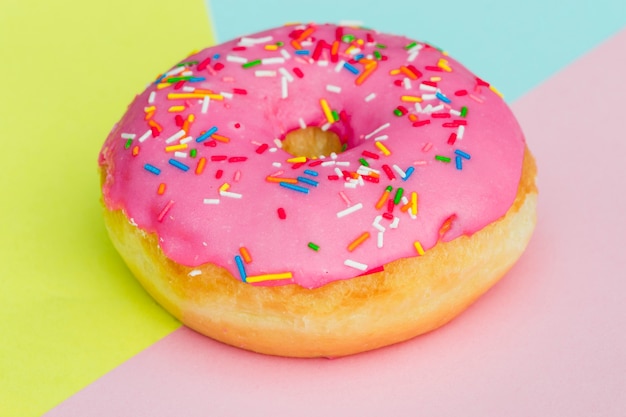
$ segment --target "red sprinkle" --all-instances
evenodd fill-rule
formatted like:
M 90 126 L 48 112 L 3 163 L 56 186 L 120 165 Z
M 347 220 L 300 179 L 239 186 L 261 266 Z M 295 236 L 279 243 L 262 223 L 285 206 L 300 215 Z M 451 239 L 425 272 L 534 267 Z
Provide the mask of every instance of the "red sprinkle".
M 246 49 L 246 47 L 244 46 L 237 46 L 232 48 L 233 51 L 245 51 Z
M 184 122 L 184 120 L 181 115 L 176 115 L 175 118 L 175 122 L 176 126 L 181 127 L 183 126 Z
M 443 69 L 437 66 L 426 66 L 425 69 L 431 71 L 438 72 L 442 72 L 443 70 Z
M 418 78 L 420 78 L 422 75 L 423 74 L 412 65 L 408 65 L 407 68 Z M 423 82 L 426 83 L 430 81 L 428 81 Z
M 379 155 L 378 155 L 366 150 L 365 149 L 362 153 L 362 155 L 373 159 L 379 159 Z
M 422 81 L 422 84 L 427 85 L 433 87 L 437 87 L 437 83 L 433 81 L 431 81 L 425 80 L 427 81 Z
M 339 117 L 342 122 L 348 122 L 349 118 L 347 112 L 345 110 L 341 110 L 339 114 Z
M 387 211 L 388 213 L 392 213 L 395 206 L 393 199 L 389 199 L 387 203 Z
M 385 212 L 384 214 L 383 212 L 383 218 L 387 219 L 388 220 L 393 220 L 394 218 L 393 214 L 389 212 Z
M 261 154 L 265 152 L 269 147 L 269 145 L 265 143 L 263 143 L 256 149 L 256 153 L 259 154 Z
M 363 175 L 362 177 L 365 181 L 373 183 L 379 183 L 379 181 L 380 181 L 378 177 L 375 177 L 367 175 Z
M 334 175 L 335 174 L 331 175 L 328 175 L 328 179 L 331 180 L 339 180 L 339 176 L 338 175 Z
M 202 61 L 197 65 L 197 70 L 201 71 L 205 69 L 210 64 L 211 60 L 211 58 L 209 57 Z
M 453 146 L 457 138 L 457 134 L 454 132 L 452 132 L 449 137 L 447 141 L 448 144 Z
M 211 147 L 215 147 L 217 146 L 217 142 L 215 140 L 212 140 L 204 142 L 204 146 Z
M 278 217 L 282 220 L 286 219 L 286 213 L 284 209 L 284 208 L 281 207 L 277 209 L 277 211 Z
M 430 124 L 430 119 L 425 119 L 427 120 L 423 120 L 415 122 L 414 122 L 412 126 L 415 127 L 419 127 L 428 124 Z
M 223 174 L 223 170 L 219 169 L 220 170 L 217 170 L 215 175 L 216 179 L 220 179 L 221 178 Z
M 219 71 L 224 68 L 224 64 L 223 64 L 220 62 L 219 62 L 215 64 L 213 68 L 214 68 L 215 71 Z
M 228 157 L 225 155 L 214 155 L 212 156 L 211 157 L 211 161 L 223 161 L 227 159 Z
M 477 77 L 476 76 L 476 81 L 478 85 L 488 87 L 491 85 L 489 83 Z
M 305 162 L 297 162 L 299 163 L 295 163 L 290 167 L 293 169 L 297 169 L 301 167 L 307 163 Z
M 309 162 L 308 166 L 313 167 L 320 165 L 324 162 L 323 160 L 319 159 L 318 160 L 314 160 L 310 162 Z
M 304 74 L 303 74 L 302 70 L 297 67 L 296 66 L 293 70 L 293 71 L 299 78 L 303 78 Z
M 174 89 L 177 90 L 181 89 L 184 86 L 185 82 L 186 81 L 182 80 L 177 82 L 174 84 Z
M 403 81 L 401 80 L 395 80 L 394 82 L 394 86 L 395 85 L 400 87 L 403 86 Z
M 245 161 L 249 158 L 242 156 L 237 156 L 228 158 L 228 163 L 241 162 Z
M 382 165 L 383 170 L 386 174 L 388 176 L 389 180 L 393 180 L 396 178 L 391 168 L 386 164 Z
M 158 137 L 160 133 L 157 127 L 153 126 L 151 126 L 150 129 L 151 129 L 152 137 L 154 138 Z
M 434 118 L 449 118 L 451 117 L 450 113 L 433 113 L 430 115 Z
M 232 92 L 236 94 L 247 95 L 247 90 L 239 88 L 234 88 Z
M 455 91 L 454 95 L 457 96 L 464 96 L 468 94 L 467 90 L 463 89 L 461 90 Z

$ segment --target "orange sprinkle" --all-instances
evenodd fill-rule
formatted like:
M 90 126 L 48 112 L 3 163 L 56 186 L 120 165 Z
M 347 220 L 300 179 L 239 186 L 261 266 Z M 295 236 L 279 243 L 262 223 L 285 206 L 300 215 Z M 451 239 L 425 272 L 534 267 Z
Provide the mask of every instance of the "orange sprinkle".
M 361 235 L 354 240 L 348 245 L 347 249 L 351 252 L 355 249 L 370 237 L 370 233 L 368 232 L 363 232 Z
M 269 182 L 273 182 L 277 183 L 284 182 L 294 184 L 298 183 L 298 180 L 294 178 L 286 178 L 278 177 L 268 176 L 264 179 Z
M 356 85 L 360 85 L 376 70 L 377 66 L 377 62 L 373 60 L 366 59 L 362 59 L 358 62 L 365 65 L 365 70 L 359 75 L 355 81 Z
M 151 120 L 148 121 L 148 125 L 152 127 L 154 127 L 160 132 L 164 131 L 163 130 L 163 127 L 155 121 L 151 119 Z
M 391 191 L 385 190 L 375 205 L 376 209 L 380 209 L 384 206 L 387 201 Z
M 405 66 L 401 66 L 399 71 L 406 75 L 409 78 L 413 80 L 417 80 L 418 78 L 416 74 L 407 67 Z
M 198 162 L 196 167 L 195 172 L 196 175 L 200 175 L 204 170 L 206 163 L 206 159 L 205 157 L 201 157 Z
M 139 146 L 137 145 L 135 145 L 132 150 L 132 154 L 133 156 L 137 156 L 139 153 Z
M 212 133 L 211 138 L 220 142 L 226 143 L 230 142 L 230 138 L 217 134 L 213 134 Z
M 412 113 L 411 112 L 408 116 L 409 120 L 414 123 L 415 122 L 419 120 L 418 116 Z
M 158 195 L 163 195 L 166 189 L 166 184 L 164 183 L 160 183 L 157 191 Z
M 252 258 L 247 248 L 245 247 L 240 247 L 239 251 L 243 259 L 246 263 L 250 263 L 252 262 Z

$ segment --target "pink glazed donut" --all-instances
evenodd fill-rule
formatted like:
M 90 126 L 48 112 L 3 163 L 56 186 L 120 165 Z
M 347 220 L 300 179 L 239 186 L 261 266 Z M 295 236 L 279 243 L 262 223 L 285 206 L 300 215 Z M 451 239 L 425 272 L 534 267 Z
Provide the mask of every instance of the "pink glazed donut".
M 417 41 L 364 28 L 309 24 L 279 27 L 196 52 L 159 76 L 132 103 L 106 139 L 99 156 L 105 223 L 115 246 L 141 284 L 162 305 L 187 326 L 224 343 L 268 354 L 303 357 L 347 355 L 395 343 L 437 328 L 455 317 L 502 277 L 524 251 L 534 228 L 536 203 L 535 166 L 518 123 L 498 91 L 436 47 Z

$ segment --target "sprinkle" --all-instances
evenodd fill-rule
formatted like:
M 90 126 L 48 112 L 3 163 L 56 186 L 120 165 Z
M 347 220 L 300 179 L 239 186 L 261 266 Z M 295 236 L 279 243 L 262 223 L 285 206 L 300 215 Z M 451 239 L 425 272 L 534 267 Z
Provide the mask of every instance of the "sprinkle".
M 455 154 L 466 159 L 471 159 L 471 155 L 459 149 L 457 149 L 456 151 L 455 149 Z
M 304 76 L 304 74 L 300 68 L 296 67 L 294 67 L 293 69 L 294 75 L 295 73 L 298 78 L 303 78 Z
M 211 138 L 220 142 L 226 143 L 230 142 L 230 138 L 229 138 L 215 133 L 211 135 Z
M 313 250 L 317 252 L 320 248 L 319 245 L 316 244 L 312 242 L 309 242 L 307 246 Z
M 364 98 L 365 103 L 366 102 L 369 102 L 375 98 L 376 96 L 377 95 L 373 92 L 371 93 Z
M 356 75 L 359 74 L 359 70 L 348 62 L 344 62 L 343 65 L 344 69 L 345 68 L 352 73 Z
M 286 78 L 288 82 L 293 82 L 294 80 L 293 76 L 284 68 L 282 67 L 278 69 L 278 70 L 284 78 Z
M 319 182 L 306 177 L 298 176 L 297 179 L 300 182 L 316 187 L 318 186 Z
M 148 102 L 149 104 L 153 104 L 155 100 L 156 96 L 156 92 L 154 91 L 152 91 L 149 96 Z
M 173 152 L 187 148 L 187 144 L 176 144 L 178 145 L 173 145 L 165 147 L 165 152 Z
M 335 122 L 332 112 L 328 103 L 325 99 L 321 98 L 320 101 L 319 101 L 325 116 L 326 116 L 327 120 L 330 124 Z
M 438 90 L 435 96 L 445 103 L 449 103 L 452 101 L 440 92 Z
M 277 75 L 277 71 L 273 70 L 258 70 L 253 74 L 257 77 L 276 77 Z
M 379 159 L 379 155 L 373 153 L 366 150 L 365 149 L 362 153 L 363 156 L 368 157 L 374 159 Z
M 161 171 L 161 170 L 154 166 L 150 164 L 145 164 L 144 166 L 145 170 L 146 170 L 156 175 L 159 175 Z
M 383 164 L 382 166 L 383 170 L 387 176 L 389 180 L 393 180 L 396 178 L 392 170 L 387 164 Z
M 368 267 L 367 265 L 350 259 L 347 259 L 344 261 L 344 265 L 357 269 L 361 271 L 365 271 L 369 268 Z
M 193 277 L 197 276 L 202 274 L 202 271 L 197 269 L 194 269 L 188 273 L 188 276 Z
M 157 218 L 159 222 L 162 222 L 165 217 L 171 208 L 173 206 L 174 202 L 173 200 L 170 200 L 161 211 Z
M 220 191 L 220 196 L 232 198 L 237 199 L 241 199 L 243 194 L 237 193 L 226 191 Z
M 413 215 L 416 216 L 418 211 L 417 202 L 418 204 L 418 195 L 416 192 L 412 192 L 411 195 L 411 206 L 410 208 Z
M 281 78 L 281 97 L 282 99 L 286 99 L 288 96 L 288 79 L 284 76 L 282 77 Z
M 159 195 L 163 195 L 165 192 L 166 188 L 166 184 L 164 183 L 160 183 L 158 188 L 157 193 Z
M 501 98 L 503 98 L 503 94 L 492 85 L 491 86 L 490 84 L 489 89 L 496 94 Z
M 414 246 L 417 252 L 420 256 L 423 256 L 425 252 L 420 242 L 419 241 L 415 241 L 414 244 Z
M 247 282 L 247 276 L 243 262 L 241 256 L 237 255 L 235 257 L 235 261 L 241 278 L 243 282 Z
M 294 275 L 290 272 L 286 272 L 282 273 L 276 273 L 268 274 L 253 276 L 246 276 L 246 282 L 251 283 L 255 283 L 265 281 L 276 280 L 291 279 Z
M 213 199 L 205 198 L 204 200 L 203 198 L 203 203 L 209 205 L 215 205 L 220 203 L 220 200 L 218 199 Z
M 388 198 L 392 190 L 392 186 L 388 186 L 384 191 L 375 205 L 376 209 L 380 210 L 384 205 Z
M 409 166 L 405 172 L 405 174 L 402 178 L 403 181 L 407 181 L 413 173 L 414 173 L 415 169 L 413 166 Z
M 460 116 L 462 117 L 466 117 L 468 112 L 468 108 L 465 106 L 464 105 L 461 109 L 461 111 Z
M 437 155 L 436 154 L 435 159 L 442 162 L 449 163 L 451 160 L 451 158 L 439 155 Z
M 459 125 L 457 131 L 457 139 L 462 139 L 464 134 L 465 126 L 463 125 Z
M 462 170 L 462 157 L 458 155 L 455 157 L 455 161 L 456 169 L 458 170 Z
M 283 207 L 277 209 L 277 212 L 279 219 L 283 220 L 286 219 L 286 213 Z
M 210 98 L 207 96 L 205 96 L 202 101 L 201 113 L 204 114 L 206 114 L 208 110 L 210 101 Z
M 348 245 L 347 249 L 351 252 L 363 243 L 370 237 L 370 233 L 368 232 L 364 232 L 360 235 Z
M 145 140 L 149 138 L 152 132 L 152 130 L 149 130 L 147 131 L 137 140 L 141 143 L 145 141 Z
M 404 190 L 404 189 L 400 187 L 396 189 L 396 191 L 393 202 L 394 202 L 395 205 L 398 205 L 400 203 Z
M 379 231 L 377 234 L 377 248 L 381 249 L 384 245 L 384 231 Z
M 336 213 L 337 217 L 341 218 L 348 215 L 353 213 L 363 208 L 363 204 L 361 203 L 360 203 L 355 204 L 355 205 Z
M 283 187 L 306 194 L 310 193 L 309 192 L 309 189 L 293 184 L 285 182 L 279 182 L 279 185 Z
M 270 176 L 266 176 L 265 179 L 268 182 L 276 183 L 285 182 L 293 184 L 297 184 L 298 180 L 294 178 L 289 178 Z
M 402 179 L 404 179 L 406 175 L 405 171 L 401 169 L 398 165 L 394 164 L 392 167 L 399 175 Z
M 389 127 L 390 125 L 390 123 L 389 122 L 380 126 L 371 132 L 369 134 L 365 135 L 365 139 L 368 139 L 375 135 L 381 131 Z
M 218 129 L 215 125 L 195 139 L 198 144 L 204 141 L 210 137 L 210 136 L 216 132 L 217 132 Z
M 313 170 L 307 169 L 305 169 L 304 172 L 306 174 L 315 177 L 316 177 L 320 174 L 318 172 Z
M 181 162 L 174 159 L 169 159 L 168 163 L 173 166 L 185 172 L 189 170 L 189 166 L 188 166 Z
M 165 140 L 166 143 L 172 143 L 178 140 L 183 138 L 186 134 L 186 133 L 184 130 L 180 130 Z
M 378 141 L 376 143 L 375 141 L 375 146 L 386 156 L 392 155 L 391 154 L 391 153 L 387 147 L 383 145 L 383 143 Z

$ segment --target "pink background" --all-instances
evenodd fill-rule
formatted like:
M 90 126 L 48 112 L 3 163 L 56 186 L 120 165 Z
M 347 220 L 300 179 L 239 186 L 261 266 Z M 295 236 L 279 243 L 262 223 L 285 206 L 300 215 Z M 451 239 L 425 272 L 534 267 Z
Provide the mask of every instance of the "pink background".
M 50 411 L 46 416 L 196 416 L 245 414 L 283 416 L 355 415 L 364 416 L 398 415 L 527 416 L 547 415 L 572 416 L 623 416 L 626 408 L 626 334 L 626 257 L 624 251 L 626 236 L 626 167 L 626 135 L 623 129 L 626 62 L 626 29 L 618 34 L 512 104 L 539 164 L 540 201 L 538 226 L 527 252 L 505 279 L 463 315 L 440 330 L 399 345 L 364 354 L 333 360 L 301 360 L 267 357 L 227 347 L 182 327 Z

